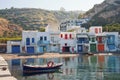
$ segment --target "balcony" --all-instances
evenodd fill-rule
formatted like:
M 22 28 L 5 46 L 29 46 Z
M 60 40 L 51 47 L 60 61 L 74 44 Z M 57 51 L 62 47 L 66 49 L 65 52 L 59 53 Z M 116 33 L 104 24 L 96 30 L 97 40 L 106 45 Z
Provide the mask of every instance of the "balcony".
M 78 45 L 79 44 L 89 43 L 89 41 L 77 41 Z
M 115 41 L 113 41 L 107 40 L 107 44 L 110 45 L 111 44 L 115 44 Z
M 40 41 L 40 39 L 37 43 L 37 45 L 47 45 L 51 42 L 49 41 Z
M 51 44 L 59 44 L 59 41 L 50 41 Z

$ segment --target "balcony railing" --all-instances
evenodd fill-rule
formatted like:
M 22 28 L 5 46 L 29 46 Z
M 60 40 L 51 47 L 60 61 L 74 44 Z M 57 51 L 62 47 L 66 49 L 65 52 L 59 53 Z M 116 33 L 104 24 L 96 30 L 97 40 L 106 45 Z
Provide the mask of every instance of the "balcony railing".
M 55 44 L 59 44 L 59 41 L 50 41 L 50 43 Z
M 46 45 L 50 43 L 50 41 L 40 41 L 40 40 L 36 43 L 39 45 Z
M 85 43 L 89 43 L 89 41 L 77 41 L 77 43 L 82 43 L 80 44 Z
M 107 41 L 107 44 L 115 44 L 115 42 L 113 41 Z

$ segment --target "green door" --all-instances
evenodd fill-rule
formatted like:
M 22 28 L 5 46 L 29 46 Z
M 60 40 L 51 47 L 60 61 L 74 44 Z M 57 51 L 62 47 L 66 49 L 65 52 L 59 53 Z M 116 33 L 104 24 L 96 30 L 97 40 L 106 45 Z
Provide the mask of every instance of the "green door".
M 96 52 L 96 44 L 90 44 L 90 51 L 92 52 Z

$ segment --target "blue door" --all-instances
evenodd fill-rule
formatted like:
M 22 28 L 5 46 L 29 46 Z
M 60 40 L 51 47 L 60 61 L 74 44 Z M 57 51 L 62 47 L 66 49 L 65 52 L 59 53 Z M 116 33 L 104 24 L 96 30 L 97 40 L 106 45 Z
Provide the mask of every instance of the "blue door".
M 27 47 L 27 53 L 34 53 L 34 47 Z
M 20 45 L 13 45 L 12 48 L 12 53 L 16 54 L 14 53 L 20 53 Z
M 115 49 L 115 45 L 113 44 L 114 45 L 110 44 L 112 45 L 108 45 L 109 51 L 110 51 Z
M 82 45 L 78 45 L 78 52 L 83 52 L 83 46 Z
M 43 47 L 39 47 L 39 52 L 42 53 L 44 52 Z

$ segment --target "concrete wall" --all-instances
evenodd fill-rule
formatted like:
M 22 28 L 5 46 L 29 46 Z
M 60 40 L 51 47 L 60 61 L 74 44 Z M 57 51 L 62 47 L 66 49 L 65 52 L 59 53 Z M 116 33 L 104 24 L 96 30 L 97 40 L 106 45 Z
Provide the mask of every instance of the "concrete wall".
M 20 45 L 20 52 L 22 52 L 22 42 L 20 41 L 7 41 L 7 53 L 12 53 L 12 46 L 15 45 Z

